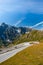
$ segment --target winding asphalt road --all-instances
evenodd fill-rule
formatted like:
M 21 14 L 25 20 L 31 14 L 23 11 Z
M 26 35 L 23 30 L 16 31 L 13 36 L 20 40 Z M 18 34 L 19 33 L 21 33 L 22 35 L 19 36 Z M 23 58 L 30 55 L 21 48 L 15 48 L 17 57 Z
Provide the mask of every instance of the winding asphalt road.
M 24 43 L 16 45 L 14 50 L 1 54 L 0 55 L 0 63 L 4 62 L 6 60 L 15 55 L 19 52 L 28 47 L 32 45 L 33 44 L 29 44 L 29 42 L 25 42 L 27 43 Z

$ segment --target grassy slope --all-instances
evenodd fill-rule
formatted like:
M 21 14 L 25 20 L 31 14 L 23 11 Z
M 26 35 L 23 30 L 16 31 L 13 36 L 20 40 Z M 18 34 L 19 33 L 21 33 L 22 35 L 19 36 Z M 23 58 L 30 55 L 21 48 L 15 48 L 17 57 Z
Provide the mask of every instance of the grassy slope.
M 0 64 L 1 65 L 43 65 L 43 43 L 39 44 L 37 46 L 37 44 L 30 47 L 20 52 L 8 60 Z
M 43 42 L 43 31 L 34 30 L 30 32 L 30 33 L 22 35 L 20 38 L 14 41 L 14 44 L 18 44 L 24 42 L 34 41 L 38 41 Z

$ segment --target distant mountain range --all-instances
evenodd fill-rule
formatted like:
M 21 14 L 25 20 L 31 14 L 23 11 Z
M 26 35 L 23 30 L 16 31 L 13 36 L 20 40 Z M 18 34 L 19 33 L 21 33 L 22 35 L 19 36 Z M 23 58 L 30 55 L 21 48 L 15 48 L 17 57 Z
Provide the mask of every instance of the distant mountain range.
M 3 23 L 0 25 L 0 45 L 3 45 L 4 44 L 5 46 L 8 45 L 9 43 L 12 43 L 14 40 L 18 39 L 20 36 L 28 32 L 31 32 L 32 30 L 31 28 L 27 28 L 27 27 L 15 27 L 15 26 L 13 26 Z M 4 43 L 2 44 L 2 43 Z
M 16 43 L 18 44 L 18 43 L 21 43 L 21 42 L 26 42 L 26 41 L 33 41 L 33 40 L 35 41 L 36 39 L 37 41 L 43 40 L 43 25 L 42 24 L 43 22 L 37 24 L 33 26 L 32 26 L 32 28 L 29 28 L 29 27 L 15 27 L 15 26 L 13 26 L 3 23 L 0 25 L 0 48 L 1 46 L 7 46 L 12 43 L 15 42 L 15 45 Z M 39 27 L 40 27 L 40 28 Z M 39 29 L 38 28 L 39 28 Z M 36 30 L 35 30 L 36 29 Z M 37 29 L 38 29 L 38 30 Z M 40 30 L 39 30 L 40 29 Z

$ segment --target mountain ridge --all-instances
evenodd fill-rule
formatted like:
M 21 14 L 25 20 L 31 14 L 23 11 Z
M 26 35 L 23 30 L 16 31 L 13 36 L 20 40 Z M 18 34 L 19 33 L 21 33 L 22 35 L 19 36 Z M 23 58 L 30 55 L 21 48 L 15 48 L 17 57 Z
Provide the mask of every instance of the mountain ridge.
M 42 41 L 43 39 L 43 30 L 38 30 L 33 28 L 25 27 L 17 27 L 13 26 L 3 23 L 0 25 L 0 46 L 4 46 L 2 45 L 7 46 L 12 43 L 17 44 L 21 43 L 21 42 L 34 41 Z
M 5 43 L 4 44 L 6 46 L 10 43 L 11 43 L 18 38 L 23 34 L 27 33 L 25 32 L 30 32 L 32 29 L 24 27 L 17 27 L 13 26 L 3 23 L 0 25 L 0 41 L 1 39 L 0 43 L 1 41 L 0 45 L 1 47 L 1 43 Z M 3 45 L 3 44 L 2 44 L 2 45 Z

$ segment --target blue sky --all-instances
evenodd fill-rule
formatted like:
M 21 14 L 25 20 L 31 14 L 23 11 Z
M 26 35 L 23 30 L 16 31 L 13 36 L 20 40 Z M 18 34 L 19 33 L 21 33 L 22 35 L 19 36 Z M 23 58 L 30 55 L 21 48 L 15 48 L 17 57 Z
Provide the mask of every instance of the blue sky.
M 43 21 L 43 0 L 0 0 L 0 24 L 3 22 L 7 23 L 11 25 L 20 26 L 32 26 Z

